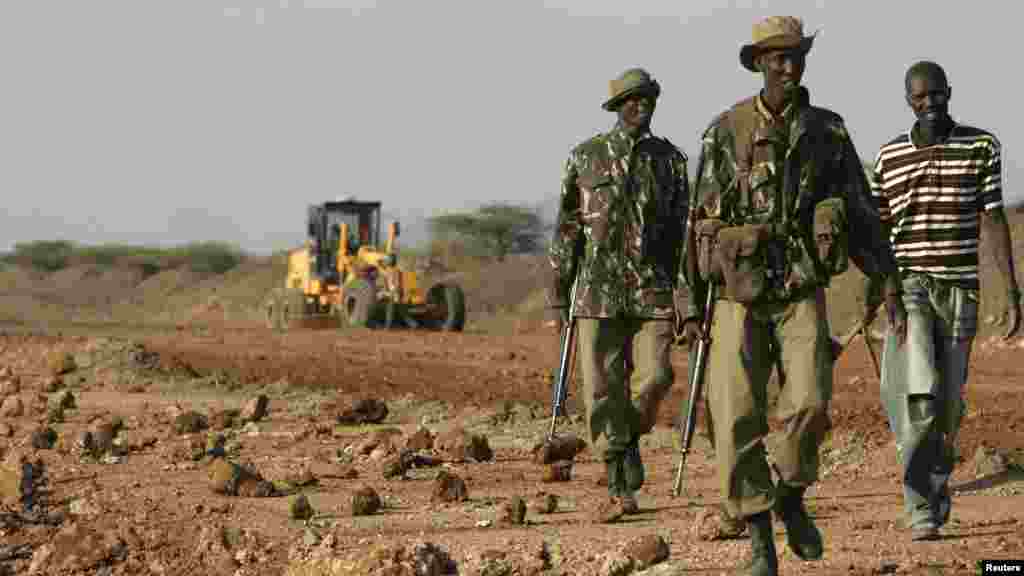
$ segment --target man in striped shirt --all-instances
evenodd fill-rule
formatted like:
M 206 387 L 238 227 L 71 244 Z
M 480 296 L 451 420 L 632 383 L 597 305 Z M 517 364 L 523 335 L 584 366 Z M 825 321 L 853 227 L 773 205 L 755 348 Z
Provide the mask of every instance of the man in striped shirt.
M 982 227 L 1008 293 L 1005 317 L 1010 325 L 1004 337 L 1013 338 L 1020 326 L 1020 293 L 1015 276 L 1009 232 L 1002 201 L 1000 143 L 992 133 L 954 121 L 947 110 L 951 92 L 944 69 L 934 62 L 924 61 L 911 65 L 905 76 L 906 100 L 917 119 L 910 130 L 881 147 L 875 161 L 872 188 L 903 279 L 903 300 L 907 315 L 906 334 L 902 347 L 895 336 L 888 336 L 883 354 L 881 396 L 898 447 L 903 472 L 904 504 L 912 540 L 936 539 L 940 527 L 947 522 L 951 505 L 948 482 L 954 463 L 954 445 L 963 412 L 962 393 L 967 378 L 970 353 L 977 328 L 980 283 L 978 247 Z

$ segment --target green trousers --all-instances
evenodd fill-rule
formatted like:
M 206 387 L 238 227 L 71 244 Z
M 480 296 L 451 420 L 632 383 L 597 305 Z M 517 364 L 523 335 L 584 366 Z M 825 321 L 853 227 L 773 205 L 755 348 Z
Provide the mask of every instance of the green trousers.
M 818 480 L 819 448 L 827 432 L 828 410 L 833 381 L 830 338 L 824 289 L 792 303 L 751 306 L 720 299 L 716 302 L 706 383 L 708 404 L 714 425 L 713 443 L 720 487 L 727 512 L 734 518 L 746 517 L 773 508 L 775 489 L 763 442 L 768 430 L 767 398 L 769 381 L 777 359 L 781 378 L 785 383 L 779 393 L 776 416 L 785 424 L 774 460 L 779 481 L 792 486 L 809 486 Z
M 674 375 L 670 360 L 671 347 L 674 341 L 673 320 L 630 318 L 579 318 L 577 356 L 583 379 L 583 394 L 591 443 L 605 452 L 606 459 L 623 453 L 633 436 L 648 433 L 654 426 L 661 401 L 666 397 L 674 381 Z M 631 380 L 636 387 L 636 394 L 631 389 Z

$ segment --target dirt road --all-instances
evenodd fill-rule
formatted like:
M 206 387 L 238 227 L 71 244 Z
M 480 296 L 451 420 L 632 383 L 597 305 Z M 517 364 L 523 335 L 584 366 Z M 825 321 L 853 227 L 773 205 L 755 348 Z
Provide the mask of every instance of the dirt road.
M 588 450 L 577 456 L 570 482 L 543 482 L 543 468 L 531 461 L 530 449 L 546 430 L 557 341 L 551 331 L 509 335 L 376 332 L 358 330 L 275 333 L 259 328 L 182 329 L 115 326 L 64 326 L 60 335 L 27 335 L 12 327 L 0 340 L 0 367 L 16 377 L 24 414 L 0 418 L 0 448 L 5 458 L 40 459 L 45 465 L 45 481 L 36 493 L 36 509 L 50 512 L 34 516 L 9 505 L 0 517 L 0 572 L 29 573 L 30 564 L 48 574 L 283 574 L 300 560 L 318 551 L 339 558 L 380 552 L 386 546 L 432 542 L 446 550 L 464 575 L 494 569 L 500 557 L 524 575 L 543 549 L 552 557 L 547 574 L 606 574 L 611 555 L 635 538 L 658 534 L 669 544 L 670 558 L 648 570 L 653 574 L 719 574 L 742 563 L 748 540 L 703 541 L 697 533 L 697 519 L 719 499 L 705 441 L 700 437 L 687 464 L 687 496 L 675 499 L 670 494 L 678 437 L 672 426 L 685 392 L 686 356 L 676 351 L 677 384 L 654 433 L 643 441 L 648 478 L 640 499 L 642 513 L 617 526 L 591 524 L 587 511 L 606 491 L 596 483 L 603 467 Z M 812 563 L 799 562 L 787 549 L 781 523 L 776 526 L 784 574 L 973 574 L 975 562 L 987 558 L 1024 558 L 1023 482 L 1015 466 L 1024 448 L 1024 379 L 1017 370 L 1019 350 L 978 347 L 970 384 L 969 409 L 960 441 L 962 460 L 956 473 L 953 518 L 941 541 L 912 545 L 901 525 L 899 482 L 893 446 L 879 405 L 872 365 L 862 344 L 856 342 L 836 366 L 832 437 L 823 449 L 823 479 L 809 495 L 811 508 L 826 537 L 825 559 Z M 493 460 L 460 462 L 437 450 L 446 470 L 466 480 L 467 499 L 449 504 L 431 500 L 437 468 L 413 468 L 404 479 L 385 479 L 382 472 L 397 448 L 362 451 L 367 438 L 378 429 L 396 428 L 406 438 L 422 426 L 439 435 L 456 423 L 488 439 Z M 289 498 L 229 496 L 212 492 L 208 475 L 212 460 L 193 458 L 195 441 L 204 446 L 219 413 L 238 408 L 261 392 L 269 397 L 269 413 L 261 420 L 222 429 L 229 460 L 249 464 L 268 480 L 285 480 L 304 472 L 307 483 L 296 481 L 317 514 L 307 521 L 289 518 Z M 120 449 L 99 458 L 83 457 L 75 439 L 117 416 L 121 419 Z M 528 511 L 525 525 L 502 525 L 501 506 L 517 495 L 529 499 L 542 491 L 558 496 L 558 511 L 549 515 Z M 362 396 L 387 402 L 388 414 L 382 423 L 359 426 L 337 424 L 338 413 Z M 348 511 L 354 492 L 367 484 L 381 495 L 383 510 L 354 518 Z M 47 425 L 47 401 L 58 389 L 72 391 L 77 407 Z M 190 409 L 208 417 L 209 428 L 190 434 L 177 431 L 178 415 Z M 49 374 L 54 351 L 70 352 L 78 365 L 55 384 Z M 32 432 L 48 425 L 60 436 L 53 448 L 32 448 Z M 582 434 L 578 419 L 561 425 Z M 574 393 L 569 408 L 578 415 Z

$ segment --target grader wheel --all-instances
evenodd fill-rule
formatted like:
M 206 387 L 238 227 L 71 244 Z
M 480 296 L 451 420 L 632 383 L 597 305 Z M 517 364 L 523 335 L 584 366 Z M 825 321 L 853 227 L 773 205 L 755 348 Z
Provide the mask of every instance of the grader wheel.
M 373 286 L 365 280 L 359 279 L 351 282 L 344 289 L 342 313 L 347 325 L 358 327 L 370 327 L 373 322 L 374 311 L 376 304 L 376 292 Z
M 463 291 L 457 284 L 439 283 L 431 286 L 426 295 L 426 299 L 434 311 L 427 325 L 433 329 L 447 331 L 462 331 L 465 323 L 465 300 Z
M 304 294 L 300 290 L 290 289 L 286 290 L 276 290 L 269 299 L 266 309 L 266 321 L 269 328 L 279 331 L 287 330 L 291 320 L 305 318 L 308 314 L 308 308 Z

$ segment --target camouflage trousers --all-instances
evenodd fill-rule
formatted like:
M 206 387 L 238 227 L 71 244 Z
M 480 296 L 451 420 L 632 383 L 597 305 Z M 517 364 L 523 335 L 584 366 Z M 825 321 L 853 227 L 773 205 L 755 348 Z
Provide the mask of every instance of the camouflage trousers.
M 715 303 L 706 385 L 708 406 L 714 426 L 713 441 L 719 484 L 727 514 L 734 518 L 746 517 L 771 509 L 775 501 L 775 489 L 764 443 L 768 430 L 768 385 L 774 369 L 785 383 L 779 391 L 775 415 L 784 425 L 774 453 L 775 469 L 779 481 L 791 486 L 806 487 L 818 481 L 819 449 L 828 429 L 828 409 L 833 383 L 831 348 L 824 289 L 806 298 L 788 303 L 749 306 L 722 299 Z
M 964 411 L 963 392 L 968 375 L 968 367 L 973 341 L 977 331 L 978 291 L 959 288 L 921 274 L 910 273 L 903 278 L 903 300 L 907 315 L 907 340 L 901 348 L 893 335 L 887 335 L 882 359 L 881 398 L 898 448 L 903 474 L 904 509 L 910 527 L 928 522 L 944 523 L 950 508 L 948 481 L 953 470 L 956 437 Z
M 649 433 L 654 426 L 660 404 L 667 395 L 674 381 L 674 374 L 670 359 L 671 347 L 674 341 L 674 324 L 672 320 L 629 318 L 579 318 L 577 355 L 583 378 L 583 391 L 590 442 L 607 456 L 623 454 L 633 436 Z

